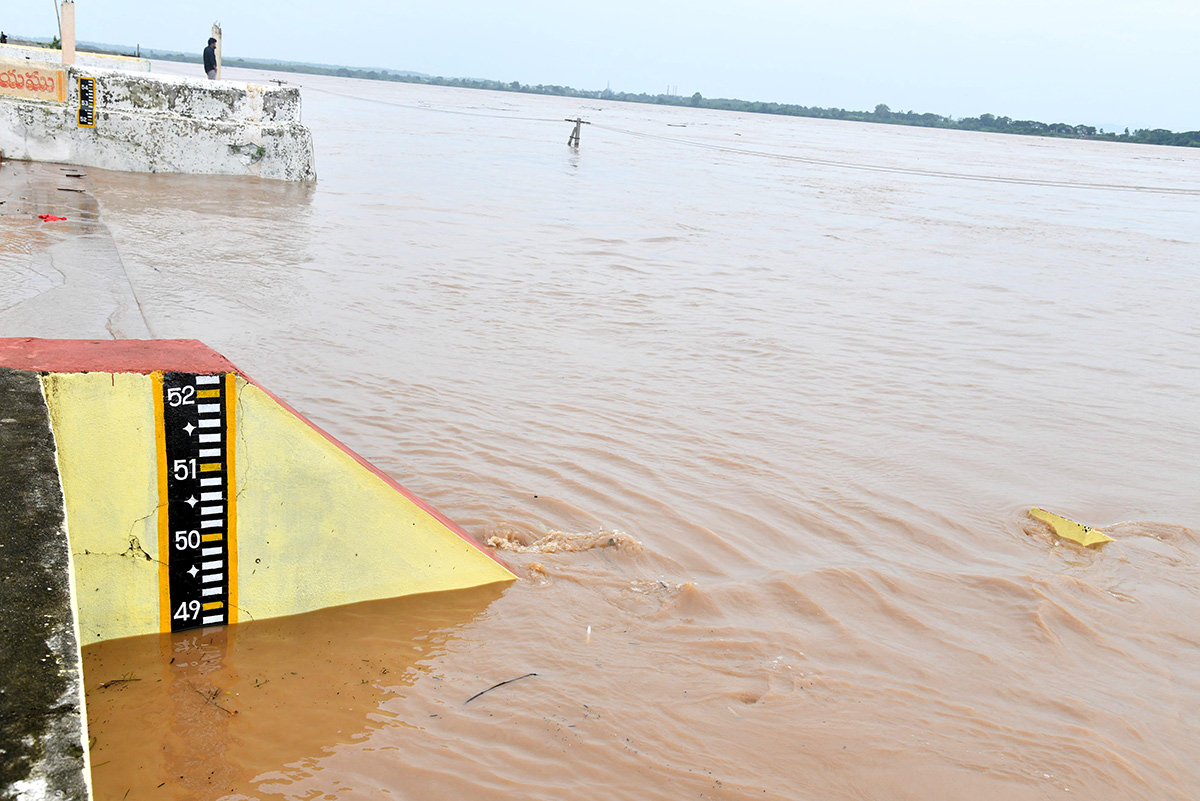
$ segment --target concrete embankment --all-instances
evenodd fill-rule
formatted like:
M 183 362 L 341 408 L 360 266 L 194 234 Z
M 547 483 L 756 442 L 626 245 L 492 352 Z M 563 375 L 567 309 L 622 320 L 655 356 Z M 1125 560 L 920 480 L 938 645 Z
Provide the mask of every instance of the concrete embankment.
M 0 792 L 30 798 L 25 788 L 86 781 L 79 645 L 135 635 L 205 629 L 371 600 L 486 586 L 515 578 L 457 526 L 313 424 L 212 350 L 193 340 L 57 340 L 0 338 L 0 459 L 10 466 L 0 484 L 5 522 L 0 537 L 5 553 L 0 579 L 0 600 L 8 611 L 5 635 L 22 646 L 4 653 L 0 674 L 0 698 L 6 706 L 0 744 L 10 765 L 0 782 Z
M 221 630 L 221 626 L 376 599 L 503 584 L 514 577 L 454 524 L 321 430 L 222 357 L 196 341 L 128 340 L 149 335 L 119 253 L 103 222 L 85 169 L 59 164 L 7 161 L 0 166 L 0 255 L 0 335 L 31 334 L 49 337 L 109 334 L 119 340 L 0 339 L 0 528 L 0 600 L 7 612 L 0 630 L 12 647 L 0 648 L 0 799 L 87 798 L 89 775 L 80 646 L 129 635 Z M 39 215 L 67 218 L 42 222 Z
M 211 349 L 194 340 L 108 341 L 18 339 L 0 339 L 0 366 L 38 378 L 49 414 L 81 602 L 79 610 L 83 642 L 188 628 L 204 623 L 275 617 L 354 602 L 470 587 L 511 580 L 512 575 L 452 523 L 314 425 Z M 221 611 L 219 621 L 190 607 L 193 600 Z
M 514 577 L 454 524 L 322 431 L 221 356 L 196 341 L 71 340 L 23 338 L 0 339 L 0 529 L 0 600 L 7 612 L 0 630 L 12 647 L 0 648 L 0 799 L 87 798 L 89 773 L 79 653 L 82 645 L 131 635 L 168 633 L 195 627 L 200 631 L 368 600 L 503 584 Z M 0 280 L 10 292 L 0 300 L 0 334 L 146 336 L 146 328 L 119 254 L 102 220 L 85 170 L 64 165 L 6 162 L 0 171 Z M 38 214 L 67 218 L 43 223 Z
M 67 163 L 125 171 L 244 175 L 292 181 L 308 181 L 316 178 L 311 133 L 301 122 L 301 102 L 298 88 L 158 75 L 106 67 L 5 58 L 0 52 L 0 150 L 6 158 Z

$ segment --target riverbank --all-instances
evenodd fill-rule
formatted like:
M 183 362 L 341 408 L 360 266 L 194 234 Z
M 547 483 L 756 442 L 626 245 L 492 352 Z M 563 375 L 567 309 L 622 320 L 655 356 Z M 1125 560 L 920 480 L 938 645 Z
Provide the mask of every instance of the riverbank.
M 1196 326 L 1200 151 L 804 119 L 309 76 L 302 81 L 323 175 L 313 186 L 234 177 L 87 172 L 130 281 L 156 337 L 202 339 L 464 527 L 478 542 L 495 541 L 522 580 L 449 616 L 390 602 L 193 642 L 111 641 L 84 653 L 97 783 L 109 797 L 198 799 L 408 795 L 481 799 L 642 798 L 980 798 L 1187 801 L 1200 778 L 1200 726 L 1180 711 L 1200 704 L 1200 672 L 1186 643 L 1200 640 L 1200 432 Z M 1094 551 L 1056 540 L 1025 512 L 1034 505 L 1104 528 L 1116 540 Z M 596 114 L 579 150 L 567 148 L 565 117 Z M 88 298 L 75 296 L 57 314 L 89 320 Z M 47 229 L 32 215 L 20 223 L 27 238 Z M 235 72 L 244 81 L 294 77 Z

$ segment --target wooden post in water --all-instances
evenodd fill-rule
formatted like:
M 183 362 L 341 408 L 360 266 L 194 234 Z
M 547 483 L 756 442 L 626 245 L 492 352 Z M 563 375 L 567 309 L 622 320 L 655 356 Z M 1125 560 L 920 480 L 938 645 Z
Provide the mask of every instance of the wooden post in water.
M 574 127 L 568 138 L 568 146 L 575 147 L 579 146 L 580 140 L 581 124 L 590 124 L 590 123 L 579 118 L 571 119 L 568 118 L 564 121 L 575 123 Z

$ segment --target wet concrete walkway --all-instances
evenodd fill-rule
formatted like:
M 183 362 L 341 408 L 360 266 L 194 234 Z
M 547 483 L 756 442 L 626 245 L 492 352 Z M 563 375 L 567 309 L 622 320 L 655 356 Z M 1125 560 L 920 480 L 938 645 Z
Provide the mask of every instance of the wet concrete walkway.
M 0 577 L 0 735 L 0 799 L 85 799 L 89 797 L 81 668 L 70 582 L 70 555 L 52 431 L 38 373 L 0 368 Z M 66 165 L 6 161 L 0 164 L 0 336 L 123 338 L 151 337 L 112 238 L 103 221 L 85 169 Z M 61 221 L 42 221 L 41 213 L 67 218 Z
M 152 338 L 111 235 L 102 220 L 85 168 L 58 164 L 0 161 L 0 336 L 29 336 L 51 338 Z M 42 222 L 41 213 L 67 218 L 62 221 Z

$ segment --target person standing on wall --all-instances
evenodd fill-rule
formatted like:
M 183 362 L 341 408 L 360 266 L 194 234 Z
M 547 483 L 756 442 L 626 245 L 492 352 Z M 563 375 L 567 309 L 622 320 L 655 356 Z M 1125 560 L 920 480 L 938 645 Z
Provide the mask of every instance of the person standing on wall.
M 217 76 L 216 50 L 215 47 L 217 40 L 214 38 L 209 38 L 208 45 L 203 51 L 204 69 L 209 80 L 216 80 Z

